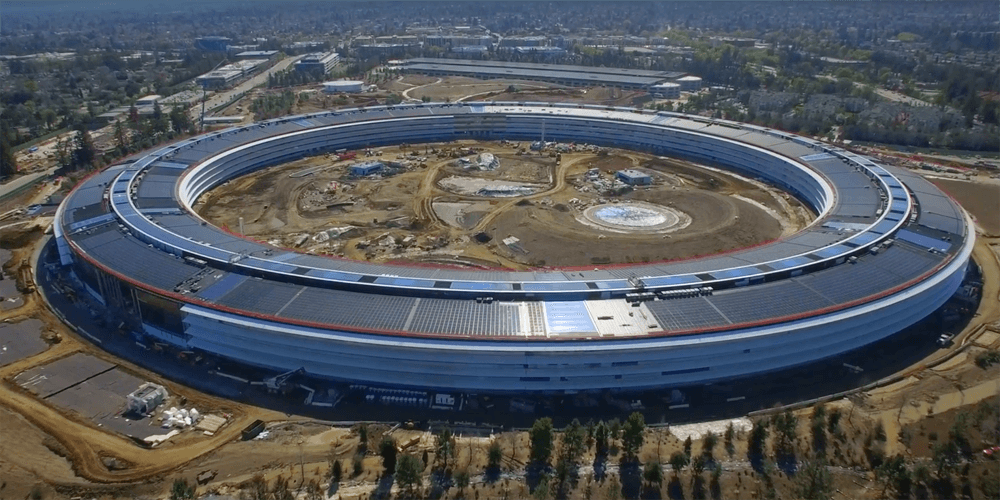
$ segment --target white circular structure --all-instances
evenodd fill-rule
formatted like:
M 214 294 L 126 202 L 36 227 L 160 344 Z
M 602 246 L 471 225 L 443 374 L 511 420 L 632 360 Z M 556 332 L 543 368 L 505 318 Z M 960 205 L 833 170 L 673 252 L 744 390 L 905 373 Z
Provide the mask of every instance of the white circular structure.
M 607 205 L 596 208 L 593 213 L 594 217 L 608 224 L 630 228 L 644 228 L 666 224 L 674 224 L 678 221 L 676 215 L 648 208 L 626 204 Z
M 662 233 L 675 231 L 687 227 L 692 220 L 688 215 L 669 207 L 640 202 L 629 202 L 627 203 L 603 204 L 587 208 L 583 213 L 584 222 L 602 229 L 625 233 Z
M 322 83 L 324 93 L 356 93 L 364 91 L 364 82 L 355 80 L 339 80 L 337 81 L 330 81 Z
M 113 166 L 81 182 L 60 206 L 54 228 L 60 258 L 95 300 L 135 322 L 133 327 L 153 340 L 274 371 L 304 370 L 313 377 L 360 384 L 474 392 L 567 392 L 678 387 L 749 376 L 813 362 L 876 342 L 918 321 L 942 305 L 960 285 L 975 241 L 967 215 L 949 198 L 919 176 L 813 140 L 757 126 L 672 113 L 568 104 L 498 103 L 454 103 L 350 109 L 285 118 L 209 133 L 153 151 L 134 163 Z M 583 142 L 685 158 L 762 179 L 794 194 L 818 215 L 814 223 L 798 233 L 764 245 L 697 259 L 578 269 L 476 272 L 462 269 L 391 265 L 322 258 L 247 240 L 206 223 L 190 207 L 209 189 L 250 172 L 307 156 L 343 149 L 468 139 L 535 140 L 544 128 L 546 140 Z M 624 221 L 626 226 L 658 221 L 660 217 L 641 211 L 643 222 Z

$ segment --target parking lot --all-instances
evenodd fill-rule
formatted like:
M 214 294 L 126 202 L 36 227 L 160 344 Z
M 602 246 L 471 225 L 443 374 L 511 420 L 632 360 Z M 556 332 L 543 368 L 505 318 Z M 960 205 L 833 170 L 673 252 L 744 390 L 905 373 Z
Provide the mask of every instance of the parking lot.
M 119 366 L 86 354 L 77 353 L 48 364 L 32 368 L 17 375 L 13 380 L 20 386 L 60 408 L 74 412 L 112 431 L 139 438 L 162 433 L 161 429 L 148 419 L 124 415 L 128 394 L 136 389 L 145 381 L 123 370 Z
M 0 324 L 0 366 L 4 366 L 21 359 L 29 357 L 45 351 L 47 344 L 42 340 L 41 335 L 43 324 L 39 319 L 29 319 L 15 323 L 6 323 Z

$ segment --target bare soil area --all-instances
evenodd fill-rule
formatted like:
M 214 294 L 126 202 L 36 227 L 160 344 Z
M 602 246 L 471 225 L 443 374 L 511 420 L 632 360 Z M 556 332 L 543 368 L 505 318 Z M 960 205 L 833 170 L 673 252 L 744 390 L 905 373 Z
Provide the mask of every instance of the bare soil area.
M 977 224 L 990 235 L 1000 235 L 1000 183 L 989 183 L 973 182 L 954 179 L 932 178 L 928 179 L 954 198 L 975 217 Z
M 770 241 L 803 228 L 814 217 L 800 202 L 776 189 L 717 169 L 630 151 L 564 148 L 564 153 L 526 151 L 527 144 L 465 141 L 456 144 L 391 147 L 362 152 L 367 160 L 381 161 L 386 167 L 372 176 L 351 175 L 350 165 L 360 160 L 341 160 L 331 155 L 309 158 L 238 178 L 204 195 L 195 207 L 207 220 L 235 232 L 242 226 L 246 236 L 278 246 L 324 255 L 377 262 L 437 262 L 516 269 L 664 261 L 718 253 Z M 691 217 L 690 225 L 669 234 L 609 232 L 582 221 L 582 213 L 592 205 L 632 201 L 663 205 Z M 615 179 L 617 171 L 635 168 L 651 176 L 653 185 L 630 187 Z M 479 153 L 494 153 L 500 164 L 494 169 L 480 168 L 476 162 Z

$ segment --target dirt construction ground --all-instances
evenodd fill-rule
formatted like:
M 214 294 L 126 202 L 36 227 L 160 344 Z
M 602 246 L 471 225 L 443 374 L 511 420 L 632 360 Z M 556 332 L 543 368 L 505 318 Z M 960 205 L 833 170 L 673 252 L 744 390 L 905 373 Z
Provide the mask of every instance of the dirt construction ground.
M 362 160 L 341 161 L 330 155 L 301 160 L 236 179 L 202 196 L 195 209 L 210 222 L 237 232 L 242 218 L 244 234 L 255 239 L 316 254 L 380 262 L 431 262 L 522 269 L 526 268 L 665 261 L 723 252 L 776 239 L 805 227 L 814 217 L 799 201 L 769 186 L 711 168 L 634 152 L 581 150 L 556 153 L 521 152 L 527 144 L 471 142 L 417 146 L 411 149 L 391 147 L 368 151 L 364 160 L 378 160 L 388 165 L 378 176 L 352 176 L 350 166 Z M 672 231 L 607 230 L 589 222 L 584 214 L 588 207 L 621 203 L 622 208 L 637 202 L 682 214 L 686 222 Z M 630 187 L 615 181 L 615 172 L 634 168 L 650 175 L 653 185 Z M 473 166 L 479 153 L 492 153 L 500 162 L 494 170 L 479 170 Z

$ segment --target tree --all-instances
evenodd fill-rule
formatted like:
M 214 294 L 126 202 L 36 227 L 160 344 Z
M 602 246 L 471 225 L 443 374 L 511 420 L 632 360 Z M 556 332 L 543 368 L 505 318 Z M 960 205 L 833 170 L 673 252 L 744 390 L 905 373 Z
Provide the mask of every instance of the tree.
M 799 498 L 803 500 L 827 500 L 831 498 L 832 486 L 832 482 L 830 474 L 824 462 L 812 460 L 806 460 L 796 474 L 796 492 Z
M 585 449 L 586 432 L 577 419 L 573 419 L 569 426 L 564 429 L 562 443 L 561 458 L 576 466 L 579 459 L 582 455 Z
M 191 127 L 191 123 L 187 113 L 180 107 L 175 107 L 170 111 L 169 117 L 172 129 L 177 133 L 182 133 L 186 130 Z
M 554 495 L 558 498 L 567 498 L 569 490 L 572 483 L 575 482 L 576 474 L 576 465 L 568 460 L 564 453 L 558 460 L 555 467 L 554 486 L 553 484 Z
M 455 439 L 449 428 L 443 428 L 435 437 L 436 446 L 435 451 L 435 457 L 434 461 L 436 470 L 449 470 L 455 454 Z
M 189 484 L 186 479 L 175 479 L 171 489 L 170 500 L 178 500 L 195 499 L 195 487 Z
M 529 436 L 531 448 L 530 453 L 530 460 L 535 463 L 541 465 L 548 465 L 550 460 L 553 448 L 553 426 L 550 418 L 545 417 L 536 420 L 529 432 Z
M 368 428 L 366 424 L 361 424 L 358 429 L 359 443 L 358 448 L 358 452 L 363 454 L 367 452 L 369 435 L 368 434 Z
M 826 453 L 826 413 L 824 405 L 818 405 L 814 410 L 811 419 L 810 429 L 811 429 L 813 453 L 815 457 L 820 458 L 824 457 Z
M 64 168 L 68 169 L 73 168 L 72 153 L 71 146 L 72 138 L 60 137 L 57 141 L 55 148 L 56 161 L 60 168 Z
M 542 474 L 537 484 L 532 492 L 532 500 L 548 500 L 550 497 L 550 480 L 548 474 Z
M 729 423 L 725 432 L 724 437 L 724 446 L 728 455 L 731 457 L 735 450 L 734 442 L 735 434 L 735 429 L 733 423 Z
M 696 475 L 700 475 L 704 472 L 706 465 L 706 461 L 702 455 L 696 455 L 691 461 L 691 466 L 692 472 Z
M 775 443 L 775 450 L 776 454 L 786 456 L 794 455 L 794 445 L 797 435 L 797 418 L 788 410 L 772 417 L 772 421 L 775 431 L 777 439 Z
M 626 457 L 632 460 L 635 460 L 644 440 L 645 423 L 643 415 L 638 412 L 634 412 L 628 418 L 622 428 L 622 445 Z
M 704 436 L 702 440 L 702 454 L 706 459 L 710 461 L 714 460 L 714 449 L 717 443 L 718 439 L 716 435 L 712 432 L 708 431 Z
M 129 141 L 121 121 L 115 121 L 113 136 L 116 149 L 116 153 L 120 156 L 123 156 L 129 153 L 130 149 Z
M 56 113 L 52 108 L 46 108 L 40 112 L 42 121 L 45 123 L 47 129 L 51 130 L 56 121 L 58 117 Z
M 839 408 L 834 408 L 829 413 L 829 417 L 827 421 L 827 430 L 829 434 L 839 440 L 843 438 L 839 425 L 842 414 Z
M 397 451 L 397 446 L 395 440 L 389 436 L 385 436 L 382 440 L 379 447 L 379 453 L 383 460 L 383 465 L 386 472 L 390 474 L 396 469 Z
M 953 470 L 958 461 L 958 448 L 952 440 L 948 442 L 934 445 L 932 449 L 932 461 L 935 467 L 937 477 L 940 479 L 949 475 Z
M 409 454 L 402 454 L 395 463 L 395 479 L 399 482 L 400 486 L 409 492 L 413 492 L 416 486 L 422 485 L 421 474 L 422 476 L 423 465 L 417 457 Z
M 5 129 L 0 134 L 0 178 L 4 178 L 12 176 L 17 173 L 18 167 L 13 150 Z M 4 120 L 0 118 L 0 122 L 4 122 Z M 5 125 L 1 128 L 6 129 Z
M 498 441 L 494 440 L 489 446 L 487 451 L 488 461 L 487 469 L 494 472 L 499 471 L 502 460 L 502 449 Z
M 609 445 L 609 436 L 610 432 L 607 425 L 604 421 L 600 421 L 596 426 L 594 431 L 595 449 L 595 454 L 598 456 L 604 456 L 608 453 Z
M 622 426 L 618 419 L 615 418 L 610 421 L 608 425 L 609 429 L 609 437 L 611 441 L 618 440 L 621 436 Z M 603 148 L 602 151 L 606 151 Z
M 657 461 L 646 463 L 643 472 L 643 477 L 646 482 L 651 485 L 656 485 L 658 490 L 662 485 L 663 477 L 662 465 Z
M 363 461 L 364 455 L 360 453 L 356 453 L 352 458 L 352 477 L 355 477 L 359 475 L 363 472 Z
M 331 468 L 330 479 L 333 484 L 339 484 L 342 479 L 343 474 L 342 467 L 340 460 L 333 459 L 333 464 Z
M 689 459 L 687 455 L 681 452 L 674 452 L 670 458 L 670 464 L 674 472 L 674 475 L 677 476 L 685 466 L 687 466 L 689 462 Z
M 459 490 L 459 494 L 464 497 L 464 491 L 470 483 L 470 475 L 468 471 L 464 469 L 455 473 L 455 485 Z
M 704 455 L 697 455 L 691 460 L 692 480 L 692 496 L 696 499 L 704 499 L 705 495 L 704 490 L 704 479 L 702 475 L 705 469 L 706 463 L 707 463 Z
M 711 475 L 710 487 L 713 499 L 717 499 L 721 497 L 721 482 L 722 468 L 721 464 L 716 463 Z
M 764 447 L 768 434 L 768 419 L 761 419 L 754 422 L 748 441 L 748 457 L 752 462 L 761 460 L 764 456 Z
M 876 478 L 883 487 L 881 496 L 885 498 L 887 490 L 891 488 L 897 493 L 898 498 L 909 498 L 912 479 L 906 466 L 905 459 L 898 454 L 884 461 L 875 471 Z
M 71 161 L 74 168 L 88 168 L 93 167 L 97 152 L 91 137 L 84 125 L 79 125 L 77 129 L 77 133 L 75 138 Z

